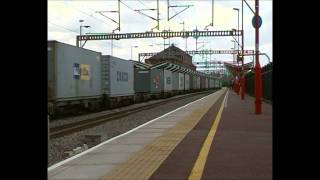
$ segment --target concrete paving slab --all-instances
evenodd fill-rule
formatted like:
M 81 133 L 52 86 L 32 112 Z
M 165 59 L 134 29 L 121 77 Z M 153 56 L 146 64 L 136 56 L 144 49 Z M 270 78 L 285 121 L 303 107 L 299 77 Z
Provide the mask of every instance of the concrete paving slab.
M 115 165 L 77 165 L 79 166 L 68 167 L 67 170 L 64 171 L 51 177 L 48 177 L 49 180 L 72 180 L 76 179 L 83 180 L 98 180 L 100 177 L 106 170 L 114 168 Z
M 106 153 L 91 154 L 87 154 L 87 158 L 80 160 L 82 161 L 72 162 L 68 163 L 68 166 L 88 165 L 101 165 L 114 164 L 118 164 L 124 161 L 129 157 L 130 153 L 128 152 L 124 152 L 120 153 L 119 152 L 115 153 L 111 153 L 105 154 Z
M 141 145 L 135 145 L 119 144 L 114 144 L 109 148 L 102 148 L 91 153 L 87 153 L 91 155 L 96 154 L 101 154 L 106 153 L 104 154 L 113 153 L 131 153 L 136 152 L 143 148 L 145 146 Z

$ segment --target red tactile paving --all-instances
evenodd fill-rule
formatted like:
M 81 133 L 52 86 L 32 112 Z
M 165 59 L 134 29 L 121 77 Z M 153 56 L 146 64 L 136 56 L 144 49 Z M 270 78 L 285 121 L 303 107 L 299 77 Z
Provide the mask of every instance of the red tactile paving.
M 152 175 L 149 179 L 155 179 L 159 180 L 168 179 L 187 179 L 191 171 L 203 144 L 213 123 L 213 120 L 217 113 L 224 97 L 225 96 L 221 96 L 218 100 L 200 120 L 196 126 L 191 130 L 177 146 L 167 158 L 161 165 Z
M 230 91 L 227 104 L 227 108 L 224 108 L 219 126 L 210 149 L 203 174 L 202 179 L 237 180 L 262 180 L 272 179 L 272 105 L 263 103 L 262 108 L 262 115 L 254 115 L 254 98 L 249 96 L 245 96 L 245 100 L 241 100 L 239 96 L 232 91 Z

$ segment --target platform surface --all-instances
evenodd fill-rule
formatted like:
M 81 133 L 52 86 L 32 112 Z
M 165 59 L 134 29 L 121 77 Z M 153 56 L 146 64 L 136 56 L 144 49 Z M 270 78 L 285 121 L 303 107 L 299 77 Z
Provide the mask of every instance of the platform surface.
M 225 88 L 207 96 L 201 99 L 188 104 L 171 113 L 156 119 L 144 126 L 130 133 L 109 142 L 79 157 L 48 171 L 48 179 L 52 180 L 73 179 L 142 179 L 150 177 L 182 139 L 198 122 L 201 118 L 216 101 L 225 93 Z
M 53 169 L 48 172 L 48 179 L 54 180 L 71 179 L 159 179 L 206 179 L 229 180 L 267 180 L 272 179 L 272 105 L 263 103 L 262 108 L 262 115 L 254 115 L 254 98 L 246 95 L 245 100 L 241 100 L 240 96 L 224 88 L 201 99 L 188 104 L 172 112 L 151 121 L 133 131 L 113 140 L 108 141 L 75 159 L 69 161 Z

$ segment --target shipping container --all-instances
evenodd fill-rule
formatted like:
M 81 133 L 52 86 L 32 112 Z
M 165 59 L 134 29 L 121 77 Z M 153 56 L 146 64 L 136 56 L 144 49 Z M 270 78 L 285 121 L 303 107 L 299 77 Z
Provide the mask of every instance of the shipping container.
M 172 72 L 172 90 L 179 90 L 179 73 L 177 72 Z
M 185 85 L 184 77 L 184 73 L 179 73 L 179 90 L 184 90 L 184 83 Z
M 201 87 L 201 80 L 200 76 L 197 76 L 197 89 L 200 89 Z
M 216 79 L 215 80 L 215 88 L 220 88 L 220 80 Z
M 94 98 L 99 98 L 102 96 L 101 87 L 101 72 L 100 63 L 101 53 L 77 47 L 67 44 L 56 41 L 48 41 L 48 100 L 57 102 L 58 101 L 65 101 L 82 100 Z
M 207 77 L 205 77 L 205 89 L 208 89 L 209 87 L 209 81 Z
M 201 90 L 205 89 L 205 79 L 202 75 L 200 78 L 200 89 L 203 89 Z
M 185 84 L 184 90 L 190 90 L 190 75 L 189 74 L 185 74 L 184 79 L 185 79 L 184 86 Z
M 134 89 L 136 93 L 146 93 L 150 92 L 150 70 L 148 69 L 135 69 L 134 80 Z
M 134 79 L 133 81 L 134 75 L 134 66 L 133 68 L 134 63 L 131 61 L 126 60 L 112 56 L 108 55 L 103 55 L 101 61 L 102 83 L 102 92 L 110 97 L 129 96 L 134 95 Z
M 190 81 L 190 90 L 193 90 L 194 88 L 194 75 L 190 75 L 192 74 L 188 75 L 190 76 L 189 83 Z
M 164 84 L 163 88 L 164 87 L 163 91 L 166 92 L 171 92 L 172 90 L 172 71 L 166 70 L 164 68 L 163 72 L 164 70 L 164 79 L 163 84 Z
M 150 72 L 150 92 L 153 93 L 160 93 L 163 89 L 163 83 L 162 83 L 164 79 L 163 70 L 164 69 L 151 69 Z
M 210 78 L 209 83 L 209 88 L 212 89 L 214 88 L 214 78 Z

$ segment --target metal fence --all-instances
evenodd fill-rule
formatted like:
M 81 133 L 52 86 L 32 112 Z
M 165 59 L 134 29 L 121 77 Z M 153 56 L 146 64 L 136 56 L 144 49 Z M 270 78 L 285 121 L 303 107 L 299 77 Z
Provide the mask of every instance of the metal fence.
M 269 64 L 263 67 L 262 70 L 262 83 L 263 95 L 263 99 L 267 100 L 272 102 L 272 63 L 269 63 Z M 250 95 L 254 96 L 254 74 L 253 72 L 249 72 L 245 77 L 246 78 L 245 83 L 245 92 Z

